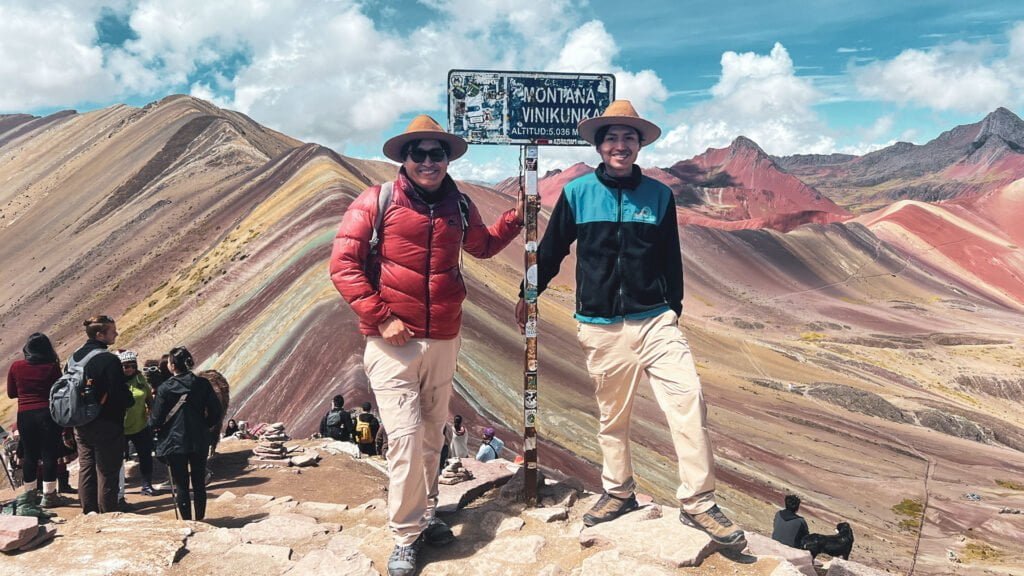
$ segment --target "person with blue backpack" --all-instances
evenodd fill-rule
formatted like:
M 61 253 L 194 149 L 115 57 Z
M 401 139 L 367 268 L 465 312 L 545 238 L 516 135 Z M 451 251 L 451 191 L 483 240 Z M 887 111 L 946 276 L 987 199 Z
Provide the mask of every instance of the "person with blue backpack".
M 118 356 L 108 351 L 108 347 L 114 344 L 119 334 L 114 319 L 103 314 L 88 319 L 83 323 L 87 337 L 86 343 L 72 354 L 71 361 L 84 364 L 82 378 L 86 400 L 101 407 L 93 420 L 75 427 L 75 438 L 78 446 L 80 466 L 78 488 L 83 515 L 91 512 L 106 513 L 118 511 L 119 472 L 123 454 L 125 412 L 134 401 Z

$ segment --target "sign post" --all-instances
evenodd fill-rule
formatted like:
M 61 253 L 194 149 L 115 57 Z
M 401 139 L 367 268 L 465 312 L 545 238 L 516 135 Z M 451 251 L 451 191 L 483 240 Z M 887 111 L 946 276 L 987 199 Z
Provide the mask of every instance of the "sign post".
M 578 137 L 577 126 L 581 120 L 601 115 L 614 98 L 614 76 L 607 74 L 584 74 L 451 70 L 448 77 L 449 115 L 448 130 L 473 144 L 520 145 L 522 149 L 526 204 L 524 235 L 524 266 L 523 297 L 527 306 L 523 383 L 523 448 L 525 495 L 528 505 L 536 505 L 538 460 L 536 427 L 538 422 L 538 337 L 537 282 L 538 215 L 541 203 L 538 186 L 538 145 L 571 146 L 590 146 Z

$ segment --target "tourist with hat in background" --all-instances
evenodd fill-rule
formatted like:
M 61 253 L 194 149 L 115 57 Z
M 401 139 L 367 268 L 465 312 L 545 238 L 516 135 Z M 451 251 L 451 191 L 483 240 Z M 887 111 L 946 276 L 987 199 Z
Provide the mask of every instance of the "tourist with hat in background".
M 471 199 L 461 192 L 447 172 L 449 163 L 461 157 L 469 148 L 464 139 L 443 130 L 432 117 L 421 115 L 412 120 L 404 132 L 388 140 L 382 148 L 385 156 L 401 165 L 394 181 L 366 189 L 348 206 L 334 242 L 330 265 L 331 280 L 359 318 L 360 331 L 367 336 L 364 364 L 388 438 L 389 498 L 387 518 L 396 543 L 388 563 L 389 576 L 413 574 L 420 542 L 441 546 L 454 540 L 452 532 L 434 513 L 437 500 L 437 470 L 459 347 L 463 300 L 467 294 L 459 263 L 463 249 L 476 258 L 492 258 L 522 230 L 523 198 L 488 228 Z
M 504 442 L 495 436 L 495 430 L 491 427 L 484 428 L 482 441 L 475 458 L 481 462 L 487 462 L 499 458 L 504 446 Z
M 678 324 L 682 312 L 683 274 L 675 203 L 671 188 L 643 174 L 635 162 L 642 147 L 651 145 L 662 133 L 654 123 L 640 117 L 628 100 L 615 100 L 600 117 L 585 119 L 578 127 L 580 137 L 595 146 L 602 160 L 594 172 L 567 183 L 554 207 L 537 254 L 539 295 L 547 286 L 576 242 L 576 314 L 578 335 L 595 388 L 599 412 L 598 440 L 603 456 L 602 482 L 604 494 L 582 520 L 589 526 L 614 519 L 638 507 L 630 450 L 630 421 L 634 397 L 641 377 L 647 375 L 659 405 L 665 413 L 678 460 L 679 484 L 676 494 L 681 506 L 680 521 L 707 533 L 717 543 L 733 546 L 745 545 L 744 533 L 729 520 L 716 504 L 713 456 L 700 380 L 687 341 Z M 526 304 L 521 298 L 515 310 L 521 331 L 525 327 Z

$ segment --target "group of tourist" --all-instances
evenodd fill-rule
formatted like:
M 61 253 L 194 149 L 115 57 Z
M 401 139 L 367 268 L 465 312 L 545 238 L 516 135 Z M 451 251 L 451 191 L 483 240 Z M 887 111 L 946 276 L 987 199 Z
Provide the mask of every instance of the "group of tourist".
M 442 129 L 430 116 L 421 115 L 383 145 L 383 155 L 401 165 L 395 180 L 363 190 L 344 213 L 330 259 L 330 278 L 356 315 L 366 340 L 363 365 L 379 410 L 379 422 L 369 403 L 353 418 L 338 395 L 321 423 L 321 435 L 357 442 L 362 454 L 376 454 L 378 436 L 386 437 L 388 471 L 388 524 L 396 542 L 386 566 L 389 576 L 414 574 L 421 545 L 443 546 L 455 540 L 453 532 L 436 514 L 439 468 L 445 450 L 468 457 L 461 416 L 448 423 L 466 288 L 461 270 L 462 250 L 477 258 L 495 257 L 524 227 L 525 196 L 487 227 L 476 205 L 448 174 L 449 163 L 467 153 L 467 141 Z M 578 127 L 580 137 L 594 146 L 602 161 L 595 171 L 567 183 L 555 204 L 537 252 L 536 282 L 538 294 L 543 293 L 575 243 L 578 336 L 595 389 L 599 413 L 598 441 L 603 457 L 601 497 L 582 519 L 589 526 L 612 520 L 638 507 L 630 450 L 631 411 L 639 380 L 646 375 L 665 414 L 678 461 L 680 522 L 703 531 L 722 546 L 744 546 L 745 537 L 716 504 L 713 458 L 704 399 L 694 360 L 679 323 L 682 312 L 683 274 L 674 195 L 667 186 L 643 174 L 636 162 L 640 149 L 653 143 L 662 131 L 638 114 L 628 101 L 618 99 L 600 116 L 583 120 Z M 188 481 L 195 490 L 195 518 L 203 519 L 205 501 L 203 477 L 210 424 L 222 413 L 207 381 L 192 374 L 193 358 L 185 348 L 174 348 L 168 358 L 169 379 L 148 392 L 132 368 L 134 355 L 99 354 L 88 362 L 84 372 L 103 404 L 99 418 L 75 429 L 80 461 L 79 495 L 83 512 L 115 510 L 117 502 L 117 476 L 127 438 L 143 453 L 151 431 L 156 433 L 155 453 L 168 461 L 182 517 L 189 518 Z M 47 416 L 45 396 L 60 372 L 55 352 L 43 335 L 34 335 L 8 379 L 11 395 L 19 398 L 19 421 L 29 461 L 42 460 L 43 504 L 61 502 L 55 488 L 59 431 Z M 88 341 L 72 355 L 77 362 L 94 349 L 106 349 L 118 338 L 114 319 L 101 315 L 84 322 Z M 499 457 L 504 445 L 488 427 L 476 456 L 483 461 Z M 521 331 L 526 327 L 526 305 L 521 297 L 514 314 Z M 141 463 L 144 492 L 152 493 L 150 464 Z M 36 471 L 25 468 L 25 482 L 34 484 Z
M 206 501 L 205 478 L 212 429 L 219 422 L 223 410 L 209 381 L 192 373 L 195 362 L 188 349 L 176 346 L 160 360 L 150 360 L 140 372 L 137 353 L 126 349 L 116 353 L 110 349 L 119 336 L 114 318 L 100 314 L 84 321 L 86 342 L 70 356 L 75 363 L 85 362 L 81 379 L 84 397 L 94 399 L 100 406 L 95 418 L 68 431 L 57 425 L 50 411 L 50 390 L 63 373 L 59 357 L 46 334 L 32 333 L 23 349 L 23 359 L 13 362 L 7 377 L 8 397 L 18 399 L 17 429 L 21 445 L 24 498 L 44 508 L 55 508 L 72 504 L 58 491 L 58 462 L 77 452 L 79 467 L 77 494 L 82 513 L 106 513 L 130 508 L 125 499 L 125 459 L 133 450 L 138 457 L 142 496 L 154 496 L 157 492 L 152 483 L 154 454 L 168 465 L 177 510 L 184 519 L 191 519 L 194 499 L 195 520 L 204 518 Z M 66 473 L 60 487 L 71 490 Z

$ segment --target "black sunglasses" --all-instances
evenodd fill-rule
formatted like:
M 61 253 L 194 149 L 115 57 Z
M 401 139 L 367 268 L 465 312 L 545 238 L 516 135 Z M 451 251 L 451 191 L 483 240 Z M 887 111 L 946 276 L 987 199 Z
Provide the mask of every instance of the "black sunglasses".
M 441 162 L 446 159 L 447 155 L 442 147 L 439 147 L 426 150 L 419 148 L 414 148 L 410 149 L 408 157 L 416 163 L 423 163 L 428 156 L 433 162 Z

